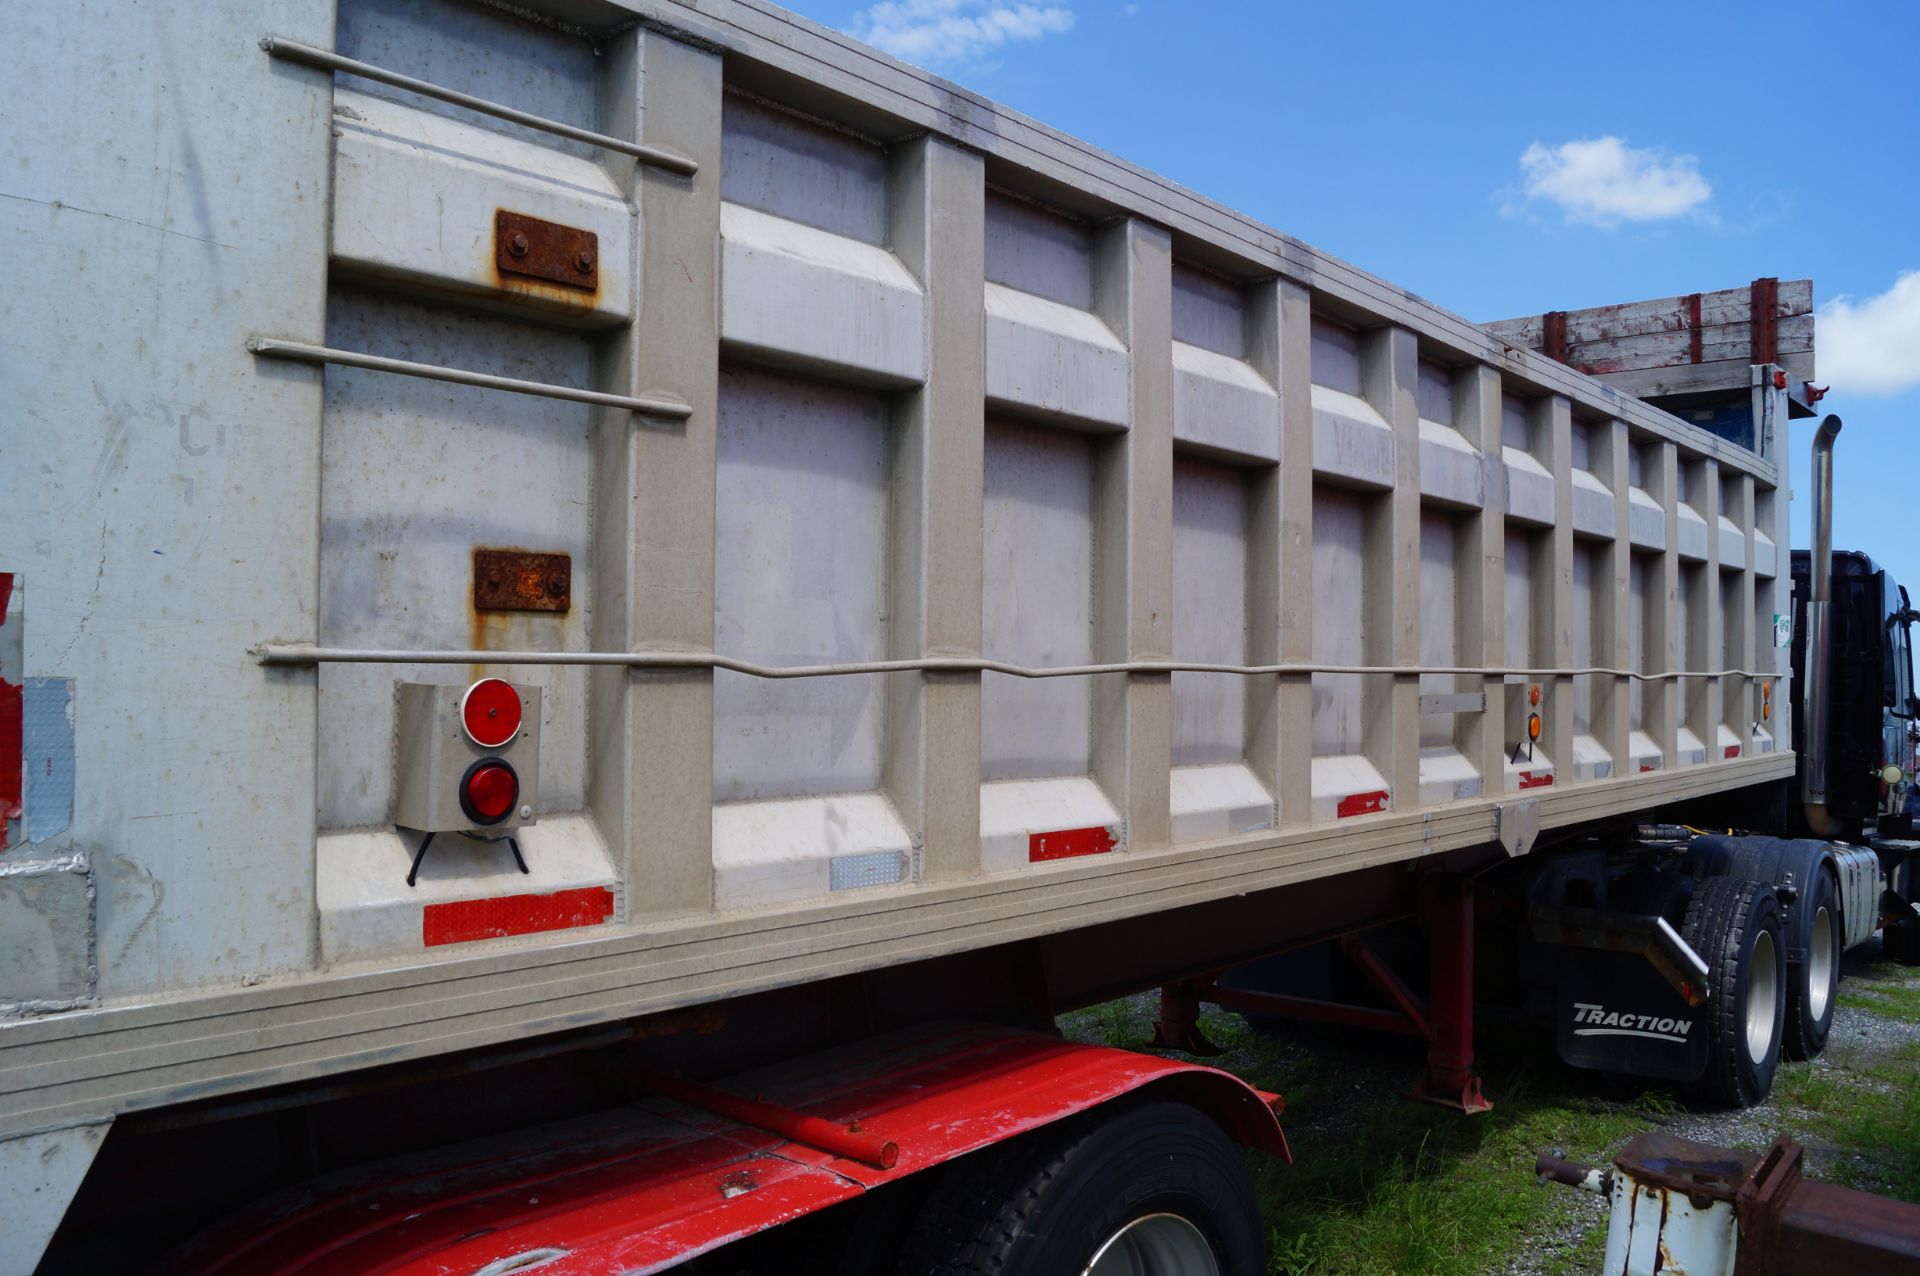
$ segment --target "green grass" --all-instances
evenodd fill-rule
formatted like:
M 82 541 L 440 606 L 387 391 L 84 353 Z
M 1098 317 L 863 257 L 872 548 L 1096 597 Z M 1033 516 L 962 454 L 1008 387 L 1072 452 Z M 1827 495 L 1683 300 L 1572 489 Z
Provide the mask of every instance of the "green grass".
M 1224 1052 L 1214 1063 L 1288 1099 L 1285 1124 L 1297 1159 L 1291 1167 L 1263 1158 L 1251 1162 L 1270 1231 L 1273 1276 L 1479 1276 L 1526 1254 L 1538 1270 L 1572 1276 L 1598 1271 L 1605 1247 L 1605 1217 L 1594 1198 L 1565 1187 L 1536 1185 L 1531 1167 L 1538 1152 L 1560 1148 L 1571 1159 L 1605 1164 L 1631 1136 L 1682 1117 L 1686 1107 L 1667 1088 L 1568 1069 L 1554 1057 L 1550 1036 L 1540 1030 L 1484 1031 L 1478 1052 L 1493 1113 L 1472 1117 L 1400 1098 L 1419 1070 L 1424 1046 L 1404 1039 L 1308 1028 L 1263 1035 L 1235 1016 L 1207 1009 L 1201 1028 Z M 1808 1143 L 1811 1176 L 1920 1203 L 1920 1043 L 1871 1054 L 1837 1049 L 1811 1063 L 1783 1063 L 1775 1081 L 1775 1105 L 1757 1121 L 1763 1143 L 1779 1130 Z M 1920 972 L 1885 965 L 1849 973 L 1840 1004 L 1887 1019 L 1920 1022 Z M 1155 1001 L 1143 996 L 1064 1017 L 1061 1027 L 1078 1039 L 1140 1049 L 1149 1039 Z
M 1604 1226 L 1592 1227 L 1594 1200 L 1565 1187 L 1540 1187 L 1532 1172 L 1536 1154 L 1558 1148 L 1577 1160 L 1606 1161 L 1623 1142 L 1678 1106 L 1671 1094 L 1657 1087 L 1628 1087 L 1561 1068 L 1542 1034 L 1529 1032 L 1482 1048 L 1485 1059 L 1512 1063 L 1486 1075 L 1495 1111 L 1474 1117 L 1401 1097 L 1418 1073 L 1424 1045 L 1359 1033 L 1261 1034 L 1236 1017 L 1208 1010 L 1201 1027 L 1224 1052 L 1215 1062 L 1258 1086 L 1287 1096 L 1286 1125 L 1296 1158 L 1291 1167 L 1262 1157 L 1251 1162 L 1269 1226 L 1275 1276 L 1473 1276 L 1503 1266 L 1516 1249 L 1579 1220 L 1578 1245 L 1561 1260 L 1575 1264 L 1604 1251 Z M 1062 1027 L 1079 1039 L 1138 1049 L 1150 1036 L 1152 1000 L 1134 998 L 1063 1018 Z
M 1870 1061 L 1835 1059 L 1783 1067 L 1775 1086 L 1783 1107 L 1842 1152 L 1821 1178 L 1920 1204 L 1920 1086 L 1920 1044 L 1903 1046 Z
M 1364 1273 L 1433 1273 L 1437 1276 L 1467 1276 L 1496 1268 L 1529 1236 L 1543 1235 L 1580 1216 L 1582 1200 L 1566 1188 L 1542 1189 L 1532 1177 L 1534 1156 L 1557 1147 L 1576 1159 L 1602 1160 L 1647 1123 L 1651 1114 L 1636 1107 L 1584 1102 L 1521 1074 L 1506 1078 L 1492 1113 L 1470 1118 L 1436 1107 L 1397 1102 L 1382 1104 L 1330 1146 L 1301 1146 L 1295 1166 L 1262 1165 L 1257 1176 L 1272 1233 L 1273 1272 L 1296 1276 L 1360 1276 Z
M 1905 983 L 1873 982 L 1842 992 L 1837 1000 L 1840 1005 L 1867 1011 L 1881 1017 L 1911 1021 L 1920 1021 L 1920 986 Z

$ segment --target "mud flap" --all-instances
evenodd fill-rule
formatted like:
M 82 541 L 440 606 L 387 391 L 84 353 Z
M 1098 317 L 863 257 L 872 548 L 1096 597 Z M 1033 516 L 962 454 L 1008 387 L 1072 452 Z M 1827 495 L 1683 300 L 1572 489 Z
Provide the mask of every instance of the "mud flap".
M 1561 956 L 1556 1010 L 1556 1045 L 1561 1060 L 1572 1066 L 1674 1081 L 1691 1081 L 1702 1074 L 1707 1064 L 1708 1006 L 1690 1007 L 1647 961 L 1641 956 L 1594 951 L 1566 950 Z

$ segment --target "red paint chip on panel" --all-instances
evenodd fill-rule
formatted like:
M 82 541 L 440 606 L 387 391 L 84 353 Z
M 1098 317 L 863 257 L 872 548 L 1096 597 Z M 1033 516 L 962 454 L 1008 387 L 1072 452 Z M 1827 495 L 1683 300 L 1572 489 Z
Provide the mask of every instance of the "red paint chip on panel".
M 1358 815 L 1381 812 L 1387 809 L 1389 794 L 1386 789 L 1348 795 L 1339 801 L 1336 812 L 1337 818 L 1345 818 Z
M 1102 826 L 1030 834 L 1029 844 L 1029 862 L 1036 862 L 1107 853 L 1113 849 L 1115 841 L 1108 829 Z
M 1539 787 L 1553 786 L 1554 778 L 1553 773 L 1537 773 L 1530 771 L 1521 771 L 1518 778 L 1518 787 L 1523 790 Z
M 543 894 L 530 894 L 427 905 L 423 911 L 423 945 L 428 947 L 604 924 L 613 913 L 613 892 L 605 887 L 588 887 Z

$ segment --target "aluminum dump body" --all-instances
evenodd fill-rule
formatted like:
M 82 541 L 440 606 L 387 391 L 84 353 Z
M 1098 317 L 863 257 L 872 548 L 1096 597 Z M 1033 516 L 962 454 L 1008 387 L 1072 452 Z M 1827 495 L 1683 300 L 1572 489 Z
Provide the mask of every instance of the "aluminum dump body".
M 447 0 L 225 1 L 192 7 L 119 4 L 79 36 L 58 5 L 28 5 L 0 109 L 7 271 L 0 668 L 21 724 L 0 902 L 0 1136 L 1013 941 L 1482 843 L 1784 777 L 1785 420 L 1746 450 L 1044 126 L 779 10 L 743 0 L 524 0 L 509 10 Z M 524 687 L 539 721 L 516 847 L 442 832 L 407 883 L 423 834 L 393 823 L 410 704 L 459 700 L 395 689 L 495 676 Z

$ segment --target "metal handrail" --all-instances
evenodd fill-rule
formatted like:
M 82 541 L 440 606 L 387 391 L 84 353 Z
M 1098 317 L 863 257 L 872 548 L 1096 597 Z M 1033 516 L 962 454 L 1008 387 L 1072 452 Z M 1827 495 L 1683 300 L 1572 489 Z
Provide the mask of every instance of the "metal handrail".
M 318 364 L 327 363 L 595 405 L 621 408 L 652 417 L 683 420 L 692 416 L 692 406 L 677 400 L 654 396 L 627 396 L 568 386 L 517 379 L 437 365 L 414 362 L 311 344 L 257 336 L 247 339 L 246 348 L 257 356 Z
M 666 669 L 722 669 L 764 679 L 788 679 L 916 672 L 996 673 L 1027 679 L 1125 674 L 1207 673 L 1252 676 L 1316 674 L 1504 676 L 1538 678 L 1592 676 L 1623 678 L 1646 682 L 1738 676 L 1773 681 L 1786 676 L 1780 672 L 1740 669 L 1647 672 L 1606 667 L 1582 667 L 1562 669 L 1484 666 L 1382 666 L 1300 662 L 1260 665 L 1244 665 L 1166 660 L 1139 660 L 1039 668 L 986 658 L 939 656 L 792 666 L 768 665 L 711 652 L 657 651 L 625 652 L 538 652 L 534 651 L 369 649 L 324 647 L 309 644 L 268 642 L 250 649 L 262 665 L 275 666 L 341 663 L 422 664 L 574 665 Z
M 270 56 L 320 69 L 345 73 L 411 91 L 530 128 L 632 156 L 638 161 L 679 175 L 692 176 L 699 170 L 695 160 L 663 149 L 580 128 L 402 74 L 306 44 L 271 35 L 261 39 L 260 46 Z

